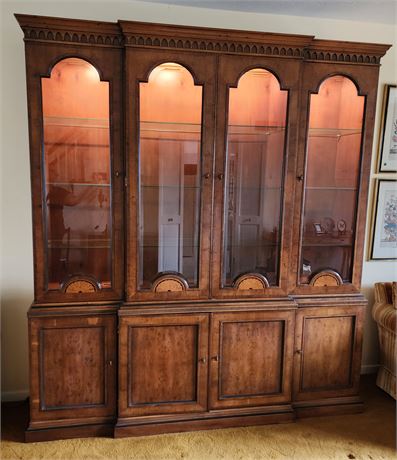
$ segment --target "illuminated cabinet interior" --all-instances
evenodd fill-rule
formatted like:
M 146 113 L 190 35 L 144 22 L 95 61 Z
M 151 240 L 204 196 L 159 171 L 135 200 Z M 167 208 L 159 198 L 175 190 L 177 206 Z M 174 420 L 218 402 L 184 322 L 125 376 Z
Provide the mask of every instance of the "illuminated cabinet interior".
M 360 292 L 368 184 L 380 59 L 390 46 L 322 40 L 309 36 L 235 31 L 121 21 L 114 23 L 17 15 L 25 40 L 32 192 L 35 297 L 29 311 L 30 377 L 30 418 L 25 440 L 34 441 L 86 436 L 133 436 L 166 432 L 293 421 L 297 417 L 348 413 L 364 410 L 358 394 L 365 299 Z

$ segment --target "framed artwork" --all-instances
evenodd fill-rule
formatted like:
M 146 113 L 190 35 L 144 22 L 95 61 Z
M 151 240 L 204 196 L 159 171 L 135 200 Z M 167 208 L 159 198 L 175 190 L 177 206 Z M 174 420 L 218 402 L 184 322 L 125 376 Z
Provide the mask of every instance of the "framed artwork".
M 397 259 L 397 180 L 382 180 L 377 180 L 375 196 L 375 200 L 371 252 L 370 258 L 374 260 Z
M 380 151 L 379 172 L 397 172 L 397 87 L 394 85 L 385 85 L 384 104 L 384 110 L 382 119 L 380 139 Z

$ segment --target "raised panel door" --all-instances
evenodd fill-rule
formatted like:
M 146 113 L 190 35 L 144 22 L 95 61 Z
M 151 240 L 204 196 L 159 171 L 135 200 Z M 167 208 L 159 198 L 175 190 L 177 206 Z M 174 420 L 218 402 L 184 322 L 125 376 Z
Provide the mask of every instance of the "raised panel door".
M 296 325 L 294 369 L 294 400 L 299 401 L 332 397 L 354 395 L 358 390 L 361 354 L 363 307 L 320 307 L 316 308 L 303 308 L 298 311 Z
M 294 313 L 290 311 L 285 311 L 273 312 L 217 313 L 212 315 L 211 327 L 210 364 L 210 408 L 224 408 L 253 406 L 276 403 L 288 402 L 291 398 L 292 347 L 293 343 L 291 335 L 294 322 Z
M 96 316 L 30 318 L 31 347 L 30 351 L 32 375 L 31 386 L 31 423 L 49 420 L 64 420 L 66 425 L 70 420 L 93 418 L 103 420 L 113 418 L 116 410 L 116 371 L 117 367 L 116 346 L 116 315 L 102 315 Z
M 193 315 L 179 316 L 166 315 L 151 317 L 133 317 L 121 316 L 120 336 L 119 413 L 121 417 L 173 413 L 194 412 L 206 411 L 207 403 L 207 361 L 208 339 L 208 315 Z

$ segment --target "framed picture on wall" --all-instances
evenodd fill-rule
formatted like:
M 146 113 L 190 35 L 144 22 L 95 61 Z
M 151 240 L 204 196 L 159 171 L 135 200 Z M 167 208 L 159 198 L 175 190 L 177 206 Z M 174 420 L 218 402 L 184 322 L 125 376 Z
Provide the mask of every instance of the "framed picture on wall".
M 376 182 L 372 235 L 371 253 L 370 258 L 374 260 L 397 259 L 397 180 L 385 180 L 381 179 Z
M 379 172 L 397 172 L 397 89 L 396 85 L 386 85 L 385 87 L 383 112 L 380 137 L 380 151 Z

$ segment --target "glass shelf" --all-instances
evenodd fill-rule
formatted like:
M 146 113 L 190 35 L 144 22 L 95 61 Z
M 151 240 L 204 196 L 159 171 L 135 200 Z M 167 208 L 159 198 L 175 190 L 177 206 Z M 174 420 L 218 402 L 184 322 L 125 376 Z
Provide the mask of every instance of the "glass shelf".
M 351 248 L 352 244 L 350 243 L 337 243 L 339 242 L 331 243 L 324 243 L 318 242 L 320 243 L 303 243 L 302 246 L 305 247 L 309 248 L 312 247 L 347 247 Z
M 307 186 L 306 189 L 307 190 L 327 191 L 333 191 L 331 190 L 342 191 L 349 191 L 356 192 L 358 188 L 354 187 L 336 186 Z
M 111 184 L 105 183 L 88 183 L 68 182 L 47 182 L 46 185 L 49 186 L 67 186 L 86 187 L 111 187 Z
M 48 127 L 49 126 L 81 128 L 86 128 L 109 129 L 109 119 L 93 118 L 85 118 L 65 117 L 47 116 L 43 116 L 44 126 Z
M 196 134 L 201 134 L 201 124 L 191 123 L 179 123 L 148 121 L 140 121 L 140 128 L 141 132 L 147 132 L 151 131 L 158 132 L 182 133 L 183 134 L 189 133 Z M 285 131 L 285 127 L 281 126 L 253 125 L 229 125 L 228 134 L 236 134 L 255 135 L 259 134 L 268 135 Z
M 309 137 L 321 137 L 340 138 L 346 136 L 356 135 L 359 134 L 361 135 L 362 131 L 360 128 L 309 128 L 308 133 Z
M 90 240 L 74 239 L 69 240 L 71 241 L 64 242 L 60 240 L 49 240 L 47 245 L 48 249 L 111 249 L 111 241 L 108 239 L 94 239 Z
M 184 186 L 178 185 L 148 185 L 144 184 L 146 185 L 141 185 L 141 189 L 171 189 L 182 190 L 180 189 L 187 190 L 201 190 L 201 186 L 200 185 L 196 186 L 190 186 L 182 185 Z

